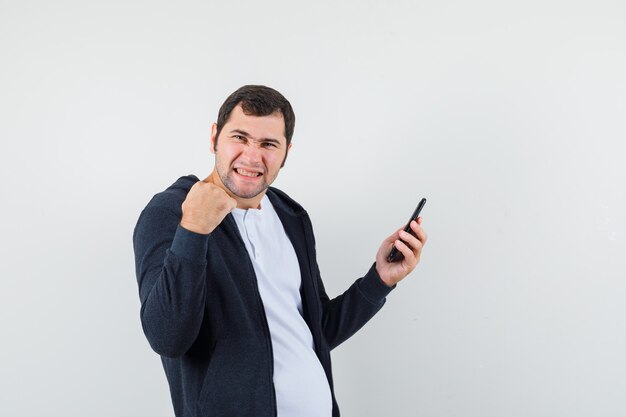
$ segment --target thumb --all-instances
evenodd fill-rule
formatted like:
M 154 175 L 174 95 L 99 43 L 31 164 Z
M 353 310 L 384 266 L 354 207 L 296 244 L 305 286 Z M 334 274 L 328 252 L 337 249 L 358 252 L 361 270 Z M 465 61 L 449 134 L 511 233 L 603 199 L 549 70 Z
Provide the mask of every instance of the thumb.
M 227 195 L 229 199 L 230 203 L 230 208 L 229 212 L 232 212 L 237 206 L 237 200 Z
M 396 239 L 397 240 L 399 235 L 397 234 L 404 228 L 400 228 L 395 231 L 395 232 L 385 239 L 386 243 L 387 242 L 393 243 Z
M 216 182 L 214 178 L 215 172 L 212 172 L 210 175 L 203 180 L 202 181 L 202 182 L 211 184 L 216 185 Z

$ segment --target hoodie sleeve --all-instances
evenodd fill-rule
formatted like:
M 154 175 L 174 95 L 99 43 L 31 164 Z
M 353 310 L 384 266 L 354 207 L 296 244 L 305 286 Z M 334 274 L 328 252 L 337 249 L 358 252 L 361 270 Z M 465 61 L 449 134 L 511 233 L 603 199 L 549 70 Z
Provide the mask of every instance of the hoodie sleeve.
M 375 262 L 363 277 L 359 278 L 342 294 L 332 299 L 329 298 L 325 290 L 316 258 L 315 240 L 311 223 L 307 215 L 305 222 L 308 236 L 312 249 L 312 255 L 311 264 L 318 291 L 318 295 L 322 308 L 322 331 L 327 343 L 332 350 L 357 332 L 361 328 L 380 310 L 386 301 L 386 297 L 395 287 L 388 287 L 381 279 L 375 268 Z
M 375 262 L 364 276 L 358 279 L 342 294 L 332 299 L 327 296 L 316 263 L 316 267 L 320 299 L 322 306 L 322 330 L 329 347 L 333 349 L 353 335 L 381 309 L 386 301 L 386 297 L 393 289 L 384 284 L 376 271 Z
M 206 254 L 209 236 L 188 231 L 179 225 L 180 218 L 170 209 L 163 207 L 147 207 L 140 216 L 134 231 L 133 240 L 137 278 L 141 303 L 141 321 L 144 332 L 152 348 L 162 356 L 175 357 L 183 355 L 191 346 L 197 337 L 203 318 L 206 294 Z

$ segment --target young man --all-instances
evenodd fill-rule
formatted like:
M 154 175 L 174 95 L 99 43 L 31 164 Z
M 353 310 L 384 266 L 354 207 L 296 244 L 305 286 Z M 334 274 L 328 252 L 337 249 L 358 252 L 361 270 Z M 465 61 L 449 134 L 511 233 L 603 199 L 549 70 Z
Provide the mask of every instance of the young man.
M 386 296 L 396 284 L 416 267 L 427 236 L 417 221 L 410 224 L 417 238 L 398 230 L 384 240 L 369 271 L 341 295 L 331 300 L 326 294 L 317 264 L 313 231 L 307 212 L 283 192 L 270 186 L 284 164 L 291 145 L 295 119 L 291 105 L 279 92 L 265 86 L 244 86 L 233 93 L 220 108 L 217 123 L 212 125 L 211 148 L 215 156 L 215 168 L 202 182 L 194 176 L 181 177 L 163 192 L 156 194 L 141 213 L 133 236 L 143 329 L 152 348 L 160 354 L 169 384 L 176 417 L 238 416 L 321 417 L 340 416 L 333 390 L 330 351 L 360 329 L 384 304 Z M 401 262 L 389 263 L 385 258 L 394 245 L 405 256 Z

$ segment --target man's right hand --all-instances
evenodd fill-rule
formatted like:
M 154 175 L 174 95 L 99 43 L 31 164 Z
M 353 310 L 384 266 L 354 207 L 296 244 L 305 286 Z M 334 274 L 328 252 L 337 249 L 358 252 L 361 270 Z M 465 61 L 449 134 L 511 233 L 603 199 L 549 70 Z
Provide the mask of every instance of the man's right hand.
M 226 191 L 210 182 L 197 181 L 191 188 L 187 196 L 182 205 L 182 219 L 180 225 L 184 228 L 190 231 L 201 234 L 210 234 L 237 205 L 237 201 L 226 193 Z

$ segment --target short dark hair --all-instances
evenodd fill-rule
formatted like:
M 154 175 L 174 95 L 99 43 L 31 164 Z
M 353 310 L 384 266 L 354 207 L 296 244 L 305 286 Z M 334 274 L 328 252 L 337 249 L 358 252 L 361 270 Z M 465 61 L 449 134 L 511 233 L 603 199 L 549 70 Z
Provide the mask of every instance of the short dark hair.
M 279 92 L 269 87 L 260 85 L 247 85 L 238 89 L 229 96 L 222 105 L 219 110 L 217 124 L 217 129 L 215 143 L 217 147 L 217 140 L 222 129 L 228 120 L 231 112 L 237 105 L 241 104 L 244 113 L 248 115 L 261 116 L 268 116 L 278 111 L 283 115 L 285 126 L 285 135 L 288 147 L 291 142 L 295 125 L 295 115 L 289 101 Z

